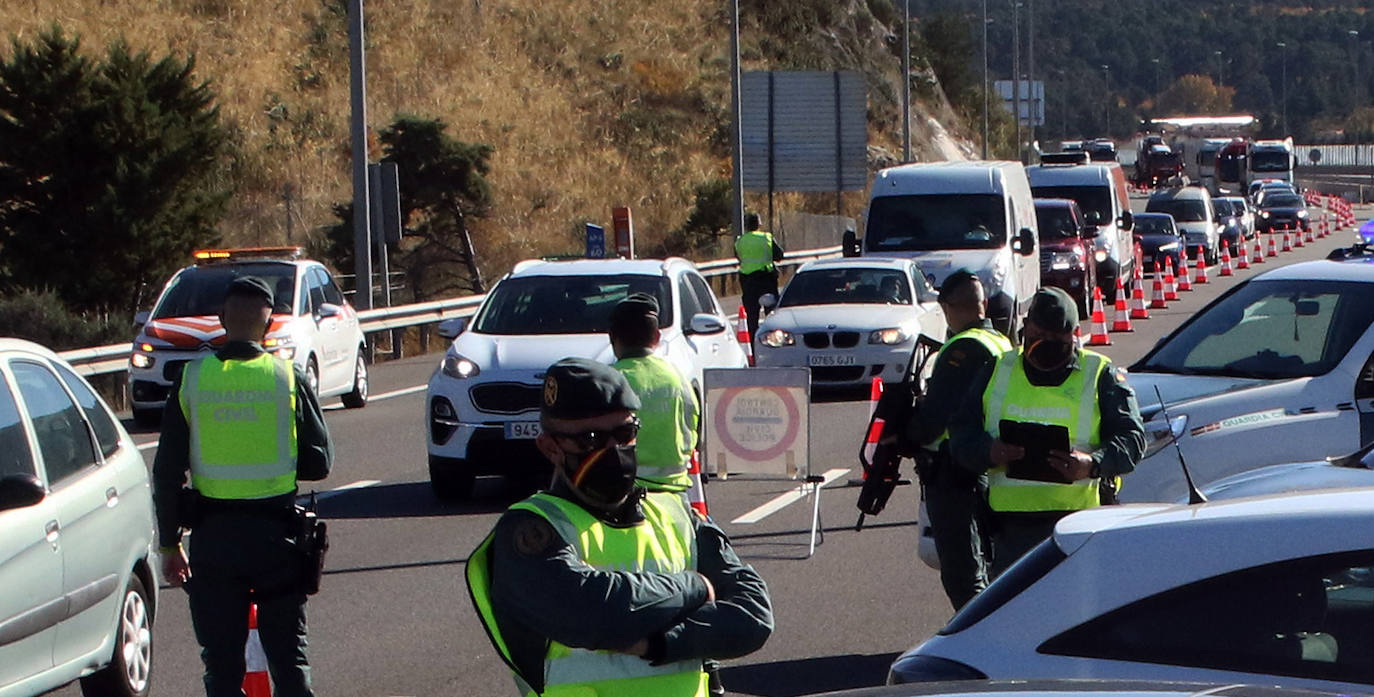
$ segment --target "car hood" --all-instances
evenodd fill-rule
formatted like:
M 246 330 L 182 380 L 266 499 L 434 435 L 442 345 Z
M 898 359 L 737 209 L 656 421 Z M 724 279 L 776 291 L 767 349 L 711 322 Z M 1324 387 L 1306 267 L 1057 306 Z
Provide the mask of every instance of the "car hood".
M 1144 234 L 1140 236 L 1140 241 L 1142 246 L 1155 247 L 1172 242 L 1178 242 L 1178 236 L 1165 233 L 1152 233 L 1150 234 Z
M 1042 251 L 1055 252 L 1062 252 L 1071 251 L 1077 248 L 1081 247 L 1081 241 L 1077 238 L 1063 238 L 1065 239 L 1043 240 L 1040 243 Z
M 832 328 L 869 331 L 878 329 L 919 324 L 914 306 L 853 304 L 832 304 L 781 308 L 770 315 L 760 324 L 760 329 L 782 329 L 790 331 L 825 330 Z
M 615 359 L 606 334 L 547 334 L 511 336 L 464 332 L 453 340 L 451 350 L 475 362 L 484 370 L 528 370 L 541 372 L 558 360 L 567 357 L 583 357 L 611 364 Z
M 1143 411 L 1153 412 L 1158 406 L 1158 400 L 1162 397 L 1166 404 L 1172 405 L 1180 402 L 1271 383 L 1275 381 L 1246 378 L 1204 376 L 1143 372 L 1127 372 L 1127 382 L 1134 390 Z M 1159 394 L 1157 398 L 1155 391 L 1157 387 Z
M 217 316 L 189 316 L 185 317 L 173 317 L 150 320 L 143 328 L 134 343 L 150 343 L 157 348 L 197 349 L 204 346 L 217 347 L 225 344 L 225 332 Z M 293 316 L 285 314 L 273 315 L 266 337 L 268 339 L 279 339 L 289 336 Z
M 1319 461 L 1272 465 L 1226 477 L 1210 483 L 1201 490 L 1209 500 L 1220 500 L 1319 489 L 1330 489 L 1374 486 L 1374 470 L 1360 466 L 1339 466 L 1325 460 Z
M 957 269 L 967 269 L 976 273 L 986 286 L 990 286 L 994 270 L 1000 257 L 1009 251 L 1004 248 L 986 249 L 938 251 L 923 251 L 903 254 L 902 256 L 914 259 L 921 271 L 931 279 L 932 285 L 939 287 L 947 276 Z M 989 287 L 990 294 L 993 287 Z

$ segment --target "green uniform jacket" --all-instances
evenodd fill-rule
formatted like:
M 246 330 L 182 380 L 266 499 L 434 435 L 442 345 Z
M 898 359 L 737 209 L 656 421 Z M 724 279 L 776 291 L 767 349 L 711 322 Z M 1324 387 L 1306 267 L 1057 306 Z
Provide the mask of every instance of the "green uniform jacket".
M 169 393 L 170 397 L 163 415 L 160 438 L 153 467 L 153 495 L 157 517 L 160 546 L 173 547 L 180 541 L 181 532 L 177 506 L 181 489 L 185 486 L 190 466 L 190 437 L 188 424 L 175 395 L 179 395 L 181 379 L 178 375 Z M 299 367 L 293 367 L 296 387 L 297 479 L 303 481 L 321 480 L 328 476 L 332 460 L 332 446 L 319 402 Z M 244 360 L 254 358 L 264 353 L 262 347 L 254 342 L 231 342 L 222 347 L 215 356 L 221 360 Z M 284 496 L 294 501 L 294 493 Z
M 687 473 L 692 455 L 697 445 L 697 434 L 700 417 L 700 408 L 690 383 L 668 360 L 645 351 L 628 353 L 612 366 L 623 374 L 642 403 L 642 408 L 637 412 L 641 425 L 636 444 L 640 480 L 651 490 L 684 491 L 692 485 Z
M 946 432 L 955 413 L 967 393 L 968 387 L 984 370 L 989 370 L 996 358 L 981 341 L 974 337 L 966 336 L 954 340 L 941 349 L 926 387 L 922 408 L 907 426 L 907 439 L 923 446 L 934 442 Z M 978 323 L 961 329 L 954 336 L 975 328 L 996 331 L 991 321 L 985 319 Z M 941 449 L 948 447 L 942 442 Z

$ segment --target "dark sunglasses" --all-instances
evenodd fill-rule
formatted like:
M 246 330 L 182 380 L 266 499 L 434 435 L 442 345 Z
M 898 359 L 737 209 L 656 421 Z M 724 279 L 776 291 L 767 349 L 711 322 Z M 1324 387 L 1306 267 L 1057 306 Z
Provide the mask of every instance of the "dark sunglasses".
M 600 430 L 592 430 L 574 433 L 556 431 L 552 430 L 546 431 L 553 437 L 562 438 L 577 444 L 582 451 L 589 452 L 606 448 L 612 438 L 619 444 L 624 445 L 631 443 L 635 440 L 642 424 L 637 416 L 632 416 L 630 421 L 608 429 Z

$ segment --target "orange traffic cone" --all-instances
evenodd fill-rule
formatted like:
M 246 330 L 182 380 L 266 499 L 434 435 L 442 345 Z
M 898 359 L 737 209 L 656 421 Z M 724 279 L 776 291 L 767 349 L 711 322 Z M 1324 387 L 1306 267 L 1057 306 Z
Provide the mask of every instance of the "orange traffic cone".
M 686 493 L 689 504 L 692 509 L 704 517 L 710 516 L 704 493 L 704 488 L 702 482 L 699 455 L 699 451 L 694 450 L 691 455 L 688 473 L 691 483 Z
M 885 420 L 880 417 L 875 417 L 876 410 L 884 390 L 883 382 L 881 377 L 874 377 L 871 382 L 870 397 L 870 427 L 865 439 L 863 449 L 864 457 L 869 463 L 873 463 L 875 451 L 885 425 Z M 862 478 L 858 483 L 866 480 L 868 473 L 866 468 L 861 468 Z M 852 479 L 851 484 L 856 482 Z
M 1295 232 L 1293 244 L 1294 248 L 1302 248 L 1304 245 L 1304 231 L 1300 224 Z
M 1196 274 L 1193 280 L 1198 284 L 1205 284 L 1209 282 L 1207 271 L 1206 257 L 1202 247 L 1198 247 L 1195 259 L 1196 261 Z
M 1129 314 L 1131 319 L 1149 319 L 1148 307 L 1144 295 L 1144 284 L 1143 279 L 1137 278 L 1133 286 Z M 1140 265 L 1136 265 L 1136 275 L 1141 276 Z
M 1276 257 L 1278 253 L 1275 236 L 1277 233 L 1271 229 L 1269 236 L 1269 243 L 1266 255 L 1268 257 Z
M 1291 252 L 1293 249 L 1291 238 L 1291 230 L 1288 228 L 1284 228 L 1283 241 L 1281 249 L 1282 252 Z
M 1116 287 L 1113 311 L 1113 322 L 1111 332 L 1134 332 L 1127 303 L 1126 293 L 1121 279 L 1119 275 L 1116 280 Z
M 1166 296 L 1162 276 L 1161 263 L 1157 260 L 1155 263 L 1152 297 L 1150 307 L 1154 309 L 1163 309 L 1167 307 Z
M 1253 257 L 1251 261 L 1255 264 L 1260 264 L 1265 263 L 1265 257 L 1262 245 L 1257 236 L 1255 243 Z
M 1310 244 L 1315 243 L 1315 235 L 1309 222 L 1309 226 L 1304 231 L 1301 241 L 1304 244 Z M 1302 247 L 1302 244 L 1298 245 Z
M 1221 257 L 1220 276 L 1232 276 L 1234 272 L 1231 266 L 1231 261 L 1229 251 L 1229 245 L 1224 239 L 1222 242 Z
M 1166 257 L 1166 269 L 1164 278 L 1165 288 L 1165 299 L 1168 301 L 1178 301 L 1179 299 L 1174 270 L 1173 257 Z
M 1248 251 L 1247 250 L 1244 240 L 1238 240 L 1238 251 L 1239 255 L 1238 259 L 1237 268 L 1242 270 L 1250 268 Z M 1223 270 L 1223 275 L 1227 275 L 1224 269 Z
M 752 346 L 752 338 L 749 333 L 748 327 L 746 310 L 744 305 L 740 305 L 738 310 L 737 319 L 737 340 L 744 352 L 748 360 L 750 366 L 755 366 L 755 359 Z
M 257 612 L 257 603 L 252 603 L 249 610 L 248 623 L 249 631 L 247 641 L 245 645 L 245 657 L 246 669 L 242 689 L 247 697 L 271 697 L 272 692 L 266 657 L 258 631 Z
M 1100 287 L 1094 287 L 1093 301 L 1091 319 L 1092 325 L 1088 345 L 1095 346 L 1111 345 L 1111 340 L 1107 328 L 1102 293 Z
M 1178 281 L 1177 289 L 1181 292 L 1191 291 L 1193 288 L 1185 245 L 1180 251 L 1180 255 Z

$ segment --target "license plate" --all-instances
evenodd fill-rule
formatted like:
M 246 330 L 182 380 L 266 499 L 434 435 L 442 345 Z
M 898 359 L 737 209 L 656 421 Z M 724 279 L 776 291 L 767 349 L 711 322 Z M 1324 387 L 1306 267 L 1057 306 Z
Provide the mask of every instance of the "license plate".
M 507 422 L 505 425 L 505 435 L 506 439 L 535 439 L 541 432 L 541 426 L 539 421 L 532 421 L 530 422 Z
M 808 356 L 808 362 L 810 366 L 826 367 L 829 366 L 849 366 L 854 365 L 855 361 L 854 356 L 850 355 L 841 355 L 813 354 Z

